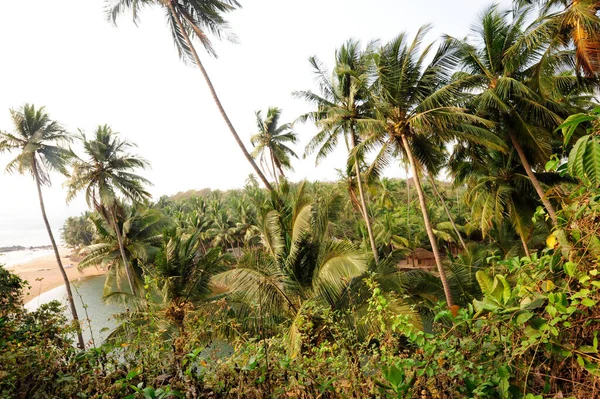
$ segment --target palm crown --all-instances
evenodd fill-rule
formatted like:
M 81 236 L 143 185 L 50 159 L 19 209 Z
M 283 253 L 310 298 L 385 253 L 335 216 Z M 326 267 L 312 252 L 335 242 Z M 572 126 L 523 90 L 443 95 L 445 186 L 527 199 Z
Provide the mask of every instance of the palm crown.
M 259 131 L 251 137 L 251 141 L 255 148 L 252 154 L 255 158 L 260 156 L 262 161 L 265 162 L 266 153 L 268 150 L 273 169 L 274 177 L 277 173 L 276 168 L 278 169 L 280 174 L 284 175 L 283 169 L 293 170 L 290 157 L 297 157 L 296 153 L 287 145 L 297 143 L 297 136 L 292 130 L 292 126 L 288 123 L 279 126 L 281 111 L 278 107 L 270 107 L 264 120 L 260 111 L 256 111 L 256 121 Z
M 55 170 L 67 175 L 67 167 L 72 156 L 71 151 L 60 146 L 61 143 L 70 142 L 72 138 L 59 123 L 50 119 L 43 106 L 36 109 L 34 105 L 25 104 L 21 109 L 9 111 L 15 128 L 15 133 L 0 132 L 0 152 L 20 152 L 17 156 L 9 162 L 6 168 L 7 172 L 12 173 L 17 172 L 21 174 L 29 173 L 38 176 L 41 184 L 50 185 L 49 171 Z
M 228 24 L 221 14 L 240 8 L 240 4 L 235 0 L 115 0 L 110 2 L 107 10 L 109 19 L 116 23 L 117 18 L 126 11 L 132 12 L 134 22 L 138 21 L 140 10 L 144 7 L 157 5 L 165 8 L 167 12 L 167 18 L 176 47 L 181 58 L 193 61 L 191 50 L 184 36 L 176 19 L 181 20 L 188 36 L 198 38 L 208 53 L 216 57 L 216 53 L 209 37 L 209 33 L 219 39 L 227 38 L 235 42 L 235 36 L 230 33 Z
M 102 212 L 103 208 L 108 208 L 115 206 L 120 195 L 135 202 L 144 202 L 151 196 L 143 186 L 151 182 L 131 171 L 135 169 L 147 167 L 148 162 L 128 152 L 134 145 L 127 141 L 121 140 L 108 125 L 98 127 L 92 140 L 88 140 L 84 135 L 80 136 L 83 142 L 86 159 L 77 159 L 74 163 L 72 176 L 67 183 L 68 187 L 67 201 L 71 201 L 78 192 L 85 189 L 86 200 L 89 205 Z
M 336 309 L 339 305 L 345 290 L 352 279 L 363 274 L 367 267 L 366 260 L 363 254 L 346 241 L 332 239 L 327 228 L 330 217 L 335 214 L 335 210 L 324 204 L 317 205 L 307 198 L 302 184 L 296 191 L 287 192 L 285 186 L 283 192 L 285 205 L 281 211 L 270 210 L 264 213 L 258 227 L 261 233 L 262 247 L 248 250 L 240 260 L 236 268 L 216 276 L 214 282 L 225 285 L 228 289 L 228 295 L 238 312 L 245 313 L 258 306 L 260 311 L 268 315 L 266 320 L 261 313 L 260 318 L 247 318 L 246 323 L 252 323 L 255 319 L 263 325 L 249 327 L 258 328 L 274 328 L 282 323 L 288 327 L 287 334 L 292 350 L 298 351 L 300 347 L 299 323 L 312 306 Z

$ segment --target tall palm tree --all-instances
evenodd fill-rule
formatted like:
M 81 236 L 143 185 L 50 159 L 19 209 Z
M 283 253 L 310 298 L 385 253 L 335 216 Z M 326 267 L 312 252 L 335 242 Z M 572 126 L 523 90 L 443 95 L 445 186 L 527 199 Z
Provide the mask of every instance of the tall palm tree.
M 600 9 L 600 1 L 596 0 L 514 0 L 518 12 L 523 12 L 519 7 L 535 4 L 540 6 L 541 15 L 535 23 L 535 27 L 523 40 L 530 42 L 541 40 L 546 40 L 550 37 L 557 40 L 564 46 L 574 45 L 576 49 L 576 69 L 589 77 L 600 74 L 600 19 L 597 14 Z
M 57 171 L 67 175 L 67 167 L 72 157 L 72 152 L 59 144 L 71 141 L 71 137 L 58 122 L 51 120 L 43 107 L 37 108 L 33 105 L 26 104 L 18 110 L 11 109 L 10 113 L 15 129 L 14 133 L 0 132 L 0 153 L 7 152 L 18 152 L 17 157 L 10 161 L 5 170 L 10 173 L 31 174 L 36 184 L 42 216 L 66 288 L 69 305 L 76 327 L 79 348 L 85 348 L 78 316 L 75 306 L 69 280 L 62 263 L 54 237 L 46 213 L 42 192 L 42 185 L 51 185 L 50 172 Z
M 297 143 L 297 135 L 293 132 L 291 124 L 278 125 L 281 113 L 280 109 L 276 107 L 270 107 L 265 118 L 263 119 L 261 111 L 256 111 L 256 121 L 259 131 L 251 137 L 251 142 L 255 148 L 252 154 L 253 158 L 260 157 L 262 162 L 266 162 L 265 158 L 267 151 L 271 165 L 273 176 L 277 185 L 279 184 L 278 171 L 281 176 L 284 176 L 284 169 L 293 170 L 290 161 L 290 156 L 298 158 L 297 154 L 286 144 L 293 144 Z
M 371 66 L 370 47 L 363 53 L 360 46 L 360 41 L 350 40 L 335 52 L 336 65 L 331 77 L 316 57 L 311 57 L 309 60 L 316 74 L 321 91 L 321 95 L 308 91 L 295 92 L 295 96 L 306 100 L 316 105 L 317 110 L 304 115 L 301 120 L 313 120 L 321 130 L 307 145 L 306 151 L 307 155 L 318 149 L 316 164 L 334 150 L 340 138 L 344 139 L 349 150 L 350 158 L 349 163 L 354 166 L 360 196 L 361 214 L 366 224 L 373 256 L 377 263 L 379 258 L 366 203 L 361 175 L 361 156 L 355 149 L 360 138 L 360 133 L 369 128 L 372 120 L 368 103 L 368 90 L 370 66 Z
M 420 177 L 421 170 L 437 171 L 443 156 L 443 142 L 457 137 L 499 148 L 504 148 L 503 143 L 480 125 L 487 123 L 482 119 L 469 114 L 463 109 L 454 105 L 463 84 L 462 82 L 450 82 L 451 75 L 458 63 L 457 51 L 450 41 L 443 41 L 429 64 L 425 64 L 433 45 L 428 45 L 421 53 L 420 49 L 423 39 L 429 28 L 424 26 L 419 31 L 412 42 L 407 41 L 405 34 L 401 34 L 379 50 L 376 58 L 376 81 L 373 88 L 374 94 L 374 103 L 380 122 L 380 126 L 365 143 L 365 147 L 381 146 L 371 168 L 376 170 L 388 165 L 393 157 L 402 156 L 410 165 L 415 187 L 417 192 L 426 230 L 446 296 L 447 306 L 453 306 L 453 299 L 443 266 L 441 256 L 427 209 L 427 204 Z
M 85 154 L 85 159 L 76 159 L 71 177 L 66 183 L 68 190 L 67 201 L 71 201 L 80 191 L 84 190 L 88 206 L 93 207 L 112 227 L 115 232 L 129 286 L 132 294 L 136 295 L 136 290 L 133 277 L 126 254 L 124 242 L 118 220 L 118 214 L 121 210 L 120 197 L 136 202 L 145 203 L 150 196 L 143 185 L 151 183 L 144 178 L 132 172 L 137 169 L 146 167 L 149 163 L 141 158 L 128 152 L 135 145 L 119 138 L 117 133 L 112 130 L 108 125 L 98 127 L 92 139 L 88 140 L 82 132 L 81 138 Z
M 198 39 L 209 55 L 217 56 L 208 35 L 209 33 L 219 38 L 226 36 L 235 41 L 235 36 L 228 35 L 229 26 L 221 14 L 235 10 L 241 5 L 235 0 L 113 0 L 109 3 L 108 14 L 110 19 L 115 23 L 118 16 L 127 10 L 132 10 L 134 22 L 138 20 L 138 15 L 141 8 L 145 6 L 158 6 L 165 9 L 173 38 L 180 57 L 186 60 L 190 60 L 198 66 L 208 86 L 214 101 L 235 140 L 245 156 L 267 189 L 273 193 L 272 187 L 244 145 L 223 107 L 209 76 L 201 61 L 193 43 L 193 39 Z
M 474 44 L 465 41 L 461 43 L 461 71 L 458 75 L 465 81 L 469 81 L 469 89 L 477 94 L 472 104 L 477 114 L 496 122 L 495 133 L 517 152 L 520 161 L 555 226 L 557 222 L 556 212 L 534 171 L 536 167 L 542 168 L 552 154 L 553 132 L 569 113 L 571 109 L 569 97 L 592 89 L 589 85 L 582 84 L 570 67 L 572 63 L 572 52 L 558 48 L 547 40 L 532 44 L 522 40 L 528 33 L 523 25 L 528 15 L 524 12 L 511 21 L 507 12 L 501 12 L 494 6 L 484 12 L 474 30 Z

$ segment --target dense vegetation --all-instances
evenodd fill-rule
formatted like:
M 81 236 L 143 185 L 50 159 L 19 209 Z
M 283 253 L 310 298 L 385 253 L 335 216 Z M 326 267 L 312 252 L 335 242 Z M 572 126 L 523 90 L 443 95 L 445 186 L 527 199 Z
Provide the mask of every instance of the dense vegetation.
M 600 290 L 600 110 L 596 98 L 600 68 L 598 1 L 515 1 L 513 13 L 491 7 L 483 11 L 469 39 L 443 38 L 437 48 L 423 43 L 428 26 L 412 37 L 403 33 L 388 43 L 365 46 L 350 39 L 337 50 L 332 72 L 315 57 L 309 63 L 317 74 L 319 91 L 301 90 L 293 94 L 315 106 L 297 122 L 312 122 L 320 129 L 305 150 L 322 160 L 342 141 L 349 153 L 337 182 L 289 182 L 284 174 L 298 158 L 291 145 L 297 141 L 292 124 L 280 123 L 278 108 L 258 113 L 252 154 L 238 141 L 260 178 L 249 177 L 244 189 L 191 191 L 151 203 L 146 180 L 138 174 L 149 163 L 131 152 L 134 146 L 104 124 L 91 135 L 70 136 L 41 109 L 28 105 L 12 112 L 15 133 L 0 133 L 0 149 L 18 152 L 7 171 L 32 174 L 39 186 L 48 183 L 52 168 L 68 175 L 68 201 L 83 192 L 91 212 L 68 220 L 62 231 L 63 241 L 81 253 L 80 268 L 102 265 L 108 268 L 103 296 L 108 301 L 123 301 L 129 308 L 107 341 L 76 349 L 71 340 L 81 329 L 73 306 L 74 323 L 67 324 L 56 302 L 29 313 L 22 308 L 21 295 L 25 282 L 0 267 L 0 395 L 4 397 L 155 398 L 186 397 L 404 397 L 591 398 L 600 396 L 599 312 Z M 221 15 L 239 6 L 235 1 L 122 2 L 115 4 L 111 18 L 147 3 L 165 7 L 181 57 L 191 57 L 200 68 L 232 133 L 237 137 L 193 46 L 194 37 L 212 54 L 206 32 L 219 34 L 226 25 Z M 381 177 L 383 168 L 400 160 L 412 176 L 404 180 Z M 444 170 L 451 176 L 451 184 L 438 179 Z M 63 145 L 76 139 L 75 153 Z

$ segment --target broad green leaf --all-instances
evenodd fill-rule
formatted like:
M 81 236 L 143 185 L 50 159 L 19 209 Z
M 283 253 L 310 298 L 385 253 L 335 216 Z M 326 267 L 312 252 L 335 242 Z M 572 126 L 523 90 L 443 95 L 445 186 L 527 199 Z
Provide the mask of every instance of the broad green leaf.
M 391 385 L 396 388 L 400 386 L 404 381 L 405 375 L 403 371 L 398 367 L 395 365 L 391 365 L 388 369 L 384 371 L 384 376 L 388 382 L 390 382 Z
M 583 161 L 589 136 L 584 136 L 578 140 L 572 149 L 569 155 L 568 162 L 568 170 L 571 175 L 580 179 L 583 180 L 585 179 L 584 165 Z
M 591 182 L 593 186 L 598 187 L 600 186 L 600 138 L 592 136 L 588 139 L 585 150 L 583 162 L 586 177 Z
M 570 261 L 567 261 L 563 266 L 563 268 L 566 274 L 571 277 L 574 277 L 576 269 L 576 264 Z
M 581 304 L 588 307 L 592 307 L 595 306 L 598 301 L 594 300 L 593 300 L 590 298 L 586 298 L 581 301 Z
M 583 114 L 579 114 L 575 114 L 568 117 L 557 129 L 561 129 L 564 137 L 564 145 L 566 146 L 569 142 L 573 134 L 579 125 L 581 123 L 594 120 L 597 118 L 594 116 Z
M 491 295 L 493 291 L 493 281 L 487 273 L 481 270 L 480 270 L 476 272 L 476 278 L 478 282 L 483 293 L 486 294 Z
M 504 304 L 508 303 L 511 297 L 511 289 L 510 285 L 506 279 L 503 275 L 497 275 L 495 278 L 499 280 L 502 285 L 502 299 Z

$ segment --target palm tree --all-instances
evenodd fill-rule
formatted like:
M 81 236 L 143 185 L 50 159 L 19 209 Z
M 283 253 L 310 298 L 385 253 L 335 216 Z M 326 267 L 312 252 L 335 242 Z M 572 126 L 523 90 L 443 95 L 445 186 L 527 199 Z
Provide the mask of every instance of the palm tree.
M 421 170 L 437 171 L 443 157 L 443 142 L 458 137 L 501 149 L 505 147 L 503 143 L 482 127 L 477 127 L 486 123 L 483 119 L 470 115 L 463 109 L 453 105 L 462 87 L 462 82 L 450 82 L 451 75 L 458 63 L 457 52 L 450 41 L 442 42 L 429 64 L 425 65 L 432 47 L 428 46 L 420 53 L 420 46 L 429 27 L 422 27 L 411 43 L 407 41 L 405 34 L 401 34 L 379 50 L 376 59 L 376 81 L 373 88 L 374 94 L 374 103 L 380 122 L 380 128 L 374 131 L 364 145 L 368 148 L 377 145 L 381 146 L 371 168 L 377 170 L 389 164 L 391 157 L 402 156 L 410 165 L 415 187 L 417 192 L 426 230 L 435 258 L 438 270 L 444 289 L 448 306 L 453 306 L 452 296 L 443 267 L 442 261 L 429 215 L 420 177 Z
M 92 244 L 95 235 L 94 226 L 90 220 L 91 214 L 87 212 L 78 217 L 71 217 L 67 218 L 61 231 L 61 240 L 69 247 L 79 251 L 82 247 L 87 246 Z
M 341 136 L 346 142 L 350 156 L 349 164 L 354 166 L 360 197 L 361 213 L 366 225 L 373 255 L 376 263 L 379 259 L 366 203 L 362 181 L 360 164 L 361 156 L 355 149 L 361 132 L 369 128 L 372 120 L 368 103 L 368 87 L 371 62 L 370 53 L 370 46 L 364 54 L 361 50 L 359 41 L 350 40 L 335 52 L 336 63 L 334 71 L 330 77 L 323 66 L 316 57 L 311 57 L 309 60 L 316 74 L 321 91 L 321 95 L 308 91 L 295 92 L 295 96 L 306 100 L 317 106 L 317 110 L 304 115 L 301 120 L 313 120 L 321 130 L 309 143 L 306 148 L 306 153 L 309 154 L 318 149 L 316 164 L 334 150 Z
M 107 221 L 99 217 L 92 218 L 96 230 L 97 238 L 94 243 L 83 249 L 84 257 L 77 267 L 81 269 L 93 266 L 103 266 L 109 269 L 104 288 L 104 297 L 125 294 L 121 288 L 121 282 L 125 276 L 130 278 L 135 289 L 132 293 L 137 292 L 142 285 L 141 277 L 144 265 L 151 263 L 161 247 L 163 231 L 171 226 L 171 220 L 157 209 L 147 209 L 139 205 L 134 206 L 117 206 L 116 220 L 117 230 L 115 230 L 111 219 Z
M 448 206 L 444 197 L 440 192 L 437 187 L 437 183 L 435 177 L 430 173 L 428 173 L 429 182 L 435 195 L 440 201 L 448 219 L 463 249 L 467 251 L 468 249 L 460 233 Z
M 251 137 L 251 142 L 255 148 L 252 154 L 253 158 L 261 157 L 261 162 L 266 162 L 265 157 L 268 150 L 273 176 L 277 185 L 279 184 L 278 173 L 284 177 L 284 169 L 293 170 L 290 161 L 290 156 L 298 158 L 295 152 L 286 145 L 287 143 L 295 144 L 297 141 L 297 136 L 292 130 L 291 124 L 285 124 L 278 127 L 281 111 L 278 107 L 270 107 L 264 120 L 260 111 L 256 111 L 256 120 L 259 131 Z
M 556 212 L 534 171 L 536 166 L 541 168 L 548 160 L 552 151 L 553 132 L 571 111 L 571 97 L 591 89 L 588 84 L 582 84 L 570 68 L 572 61 L 572 52 L 560 49 L 548 42 L 538 42 L 533 45 L 523 40 L 528 33 L 524 29 L 525 11 L 511 22 L 506 13 L 502 13 L 494 6 L 483 13 L 474 32 L 477 46 L 466 42 L 460 42 L 462 71 L 458 74 L 463 81 L 468 81 L 470 91 L 477 93 L 472 104 L 477 114 L 496 122 L 495 133 L 515 149 L 526 173 L 555 226 L 557 222 Z
M 174 320 L 180 323 L 185 315 L 185 310 L 188 304 L 197 304 L 206 300 L 214 293 L 210 282 L 213 276 L 226 270 L 229 258 L 221 253 L 221 248 L 212 248 L 205 252 L 202 247 L 201 241 L 198 233 L 192 234 L 182 234 L 175 230 L 169 230 L 163 236 L 163 245 L 155 260 L 151 274 L 159 280 L 160 291 L 163 303 L 170 309 L 170 314 L 174 316 Z
M 120 196 L 135 202 L 145 203 L 150 196 L 144 187 L 149 181 L 138 175 L 131 172 L 138 168 L 144 168 L 149 164 L 145 160 L 128 152 L 135 145 L 122 139 L 107 125 L 97 127 L 93 140 L 88 140 L 83 133 L 80 138 L 83 144 L 86 159 L 77 159 L 74 163 L 73 173 L 66 183 L 68 190 L 67 201 L 71 201 L 80 191 L 85 190 L 85 194 L 88 205 L 96 210 L 112 227 L 115 232 L 129 286 L 132 294 L 136 294 L 134 281 L 125 250 L 125 246 L 118 220 L 118 215 L 122 208 L 119 201 Z
M 506 154 L 475 146 L 465 146 L 458 143 L 449 163 L 456 184 L 467 184 L 467 191 L 465 197 L 466 204 L 471 207 L 471 223 L 478 226 L 485 238 L 493 229 L 507 221 L 512 225 L 514 230 L 519 236 L 526 256 L 530 256 L 528 240 L 534 228 L 531 221 L 536 208 L 539 204 L 539 200 L 533 186 L 516 157 L 516 152 L 512 151 Z M 536 174 L 537 177 L 548 182 L 554 177 L 559 176 L 554 174 Z
M 153 5 L 163 7 L 166 11 L 172 35 L 179 54 L 180 58 L 190 60 L 198 66 L 208 86 L 214 100 L 231 133 L 244 155 L 268 190 L 274 192 L 272 187 L 245 147 L 223 107 L 214 87 L 197 53 L 192 39 L 198 39 L 209 55 L 216 56 L 216 53 L 208 36 L 208 32 L 218 38 L 228 36 L 232 41 L 236 38 L 228 34 L 228 25 L 221 14 L 235 10 L 241 5 L 235 0 L 129 0 L 113 0 L 108 9 L 109 18 L 116 24 L 117 17 L 128 9 L 132 11 L 134 22 L 138 20 L 139 11 L 144 6 L 149 6 Z
M 196 314 L 200 312 L 207 317 L 219 317 L 218 304 L 212 303 L 214 291 L 211 281 L 211 277 L 226 270 L 231 258 L 221 253 L 221 248 L 211 248 L 205 251 L 199 232 L 188 234 L 174 228 L 167 228 L 152 244 L 153 257 L 145 262 L 145 273 L 150 279 L 151 295 L 146 296 L 143 307 L 127 313 L 123 323 L 112 332 L 109 338 L 133 339 L 139 337 L 140 329 L 161 335 L 164 344 L 183 356 L 186 352 L 182 349 L 190 342 L 185 335 L 185 320 L 188 314 Z M 229 325 L 218 327 L 213 324 L 211 329 L 202 332 L 194 331 L 194 340 L 214 338 L 216 331 L 220 336 L 228 333 Z M 181 359 L 178 355 L 170 359 L 178 366 Z M 118 263 L 118 253 L 113 260 Z
M 69 305 L 76 327 L 79 348 L 84 349 L 84 343 L 69 280 L 61 261 L 60 256 L 46 213 L 42 192 L 42 185 L 51 185 L 50 172 L 57 171 L 67 175 L 67 167 L 72 157 L 72 152 L 59 144 L 71 141 L 71 137 L 58 122 L 51 120 L 43 107 L 36 109 L 34 105 L 26 104 L 18 110 L 11 109 L 10 113 L 15 129 L 14 133 L 0 132 L 0 152 L 19 152 L 16 158 L 9 162 L 6 168 L 7 173 L 31 174 L 36 184 L 42 216 L 53 248 L 57 263 L 61 272 L 66 289 Z
M 300 352 L 302 344 L 302 320 L 311 316 L 315 326 L 308 333 L 315 340 L 319 339 L 318 313 L 324 308 L 334 310 L 338 308 L 352 279 L 363 274 L 367 268 L 366 258 L 352 244 L 344 240 L 333 240 L 327 233 L 328 216 L 332 217 L 332 210 L 321 209 L 304 194 L 304 184 L 295 191 L 282 193 L 284 206 L 280 211 L 269 210 L 264 213 L 258 227 L 261 231 L 262 247 L 248 248 L 235 268 L 215 276 L 214 282 L 227 288 L 227 296 L 249 329 L 272 331 L 284 326 L 291 351 Z
M 572 44 L 576 47 L 576 71 L 582 71 L 587 77 L 596 76 L 600 73 L 600 19 L 597 14 L 600 9 L 600 1 L 594 0 L 513 0 L 517 8 L 516 12 L 523 12 L 521 7 L 533 4 L 541 6 L 539 19 L 534 23 L 535 27 L 522 40 L 532 43 L 550 38 L 557 40 L 561 44 L 566 47 Z M 562 7 L 561 11 L 556 9 Z

